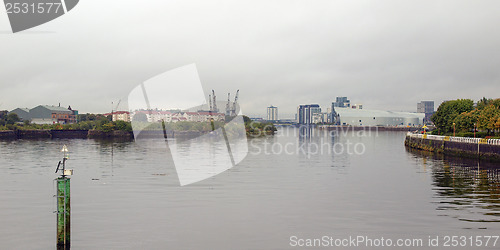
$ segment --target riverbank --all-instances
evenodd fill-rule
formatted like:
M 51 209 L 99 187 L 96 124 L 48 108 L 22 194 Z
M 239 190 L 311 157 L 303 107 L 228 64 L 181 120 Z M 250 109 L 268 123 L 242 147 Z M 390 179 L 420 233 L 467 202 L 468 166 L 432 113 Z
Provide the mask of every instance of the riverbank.
M 328 130 L 329 131 L 334 130 L 347 131 L 351 130 L 358 131 L 409 131 L 414 131 L 419 129 L 420 127 L 395 126 L 357 126 L 337 125 L 318 125 L 318 129 Z
M 0 133 L 0 140 L 34 139 L 110 139 L 133 140 L 134 136 L 133 132 L 117 130 L 106 132 L 98 130 L 2 130 Z M 149 131 L 141 131 L 138 137 L 140 139 L 146 139 L 166 137 L 167 138 L 194 138 L 203 135 L 203 132 L 197 131 L 164 131 L 153 130 Z M 264 135 L 273 135 L 275 131 L 266 131 L 256 130 L 251 133 L 247 132 L 247 136 L 252 137 Z
M 500 161 L 500 139 L 494 139 L 468 138 L 457 137 L 416 134 L 408 133 L 405 139 L 405 146 L 416 149 L 423 150 L 440 154 L 451 155 L 462 157 L 472 158 L 495 161 Z
M 0 132 L 0 140 L 6 140 L 29 139 L 108 139 L 126 139 L 133 140 L 133 132 L 115 130 L 117 131 L 106 132 L 95 130 L 5 130 Z

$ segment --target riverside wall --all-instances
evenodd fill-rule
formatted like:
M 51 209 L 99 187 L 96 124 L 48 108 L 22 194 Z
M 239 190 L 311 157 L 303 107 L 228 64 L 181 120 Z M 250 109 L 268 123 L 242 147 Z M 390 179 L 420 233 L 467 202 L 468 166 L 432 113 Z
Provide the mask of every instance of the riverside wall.
M 0 131 L 0 140 L 32 139 L 110 139 L 133 140 L 134 136 L 133 132 L 123 131 L 114 131 L 106 132 L 95 130 L 14 130 L 6 130 L 4 131 Z M 165 133 L 162 131 L 143 131 L 138 135 L 138 139 L 146 139 L 167 137 L 168 138 L 188 138 L 200 136 L 203 133 L 196 131 L 166 131 Z
M 496 139 L 490 140 L 485 139 L 467 138 L 447 137 L 435 136 L 417 135 L 409 133 L 405 139 L 405 146 L 422 150 L 450 155 L 453 155 L 462 157 L 483 159 L 487 160 L 500 161 L 500 143 Z
M 348 131 L 352 130 L 357 131 L 363 130 L 361 131 L 412 131 L 420 129 L 418 127 L 396 126 L 359 126 L 337 125 L 318 125 L 317 128 L 321 130 L 326 130 L 331 131 L 333 130 Z
M 117 131 L 105 132 L 93 130 L 14 130 L 7 130 L 3 131 L 0 131 L 0 140 L 32 139 L 85 139 L 89 138 L 104 139 L 110 138 L 111 139 L 117 138 L 122 139 L 133 139 L 133 133 L 125 131 Z
M 16 135 L 15 131 L 10 130 L 6 130 L 4 131 L 0 131 L 0 139 L 9 140 L 17 139 L 17 135 Z

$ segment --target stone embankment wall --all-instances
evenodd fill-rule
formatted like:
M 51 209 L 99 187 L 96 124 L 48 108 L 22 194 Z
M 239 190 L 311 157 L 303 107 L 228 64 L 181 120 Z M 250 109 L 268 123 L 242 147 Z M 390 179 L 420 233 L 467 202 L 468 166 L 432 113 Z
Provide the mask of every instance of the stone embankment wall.
M 408 133 L 405 140 L 405 145 L 409 147 L 428 151 L 465 157 L 476 158 L 491 160 L 500 161 L 500 139 L 494 139 L 468 138 L 427 135 Z
M 101 139 L 110 138 L 129 139 L 133 139 L 133 133 L 125 131 L 117 131 L 105 132 L 93 130 L 15 130 L 7 130 L 5 131 L 0 131 L 0 139 L 10 140 L 23 139 L 81 139 L 94 138 Z

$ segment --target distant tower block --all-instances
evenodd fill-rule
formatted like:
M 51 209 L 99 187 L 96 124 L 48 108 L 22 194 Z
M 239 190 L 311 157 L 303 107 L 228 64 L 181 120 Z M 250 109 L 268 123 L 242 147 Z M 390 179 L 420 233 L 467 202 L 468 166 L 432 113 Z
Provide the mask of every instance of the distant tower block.
M 267 120 L 274 121 L 278 120 L 279 119 L 278 116 L 278 108 L 274 106 L 270 105 L 272 106 L 267 107 Z
M 422 101 L 419 103 L 417 103 L 417 113 L 424 113 L 425 115 L 424 122 L 427 123 L 431 121 L 431 117 L 434 113 L 434 101 Z

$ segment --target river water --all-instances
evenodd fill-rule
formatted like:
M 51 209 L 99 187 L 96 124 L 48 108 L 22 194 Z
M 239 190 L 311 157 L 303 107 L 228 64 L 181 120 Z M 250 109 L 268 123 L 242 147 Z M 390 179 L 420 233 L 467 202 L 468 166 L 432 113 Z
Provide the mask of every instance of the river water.
M 500 241 L 493 245 L 494 237 L 486 244 L 485 236 L 500 236 L 500 169 L 489 163 L 436 156 L 406 149 L 403 144 L 405 132 L 356 132 L 320 133 L 316 130 L 302 132 L 294 128 L 280 128 L 278 135 L 250 139 L 247 157 L 233 168 L 206 180 L 185 186 L 180 186 L 172 158 L 166 148 L 149 146 L 143 143 L 90 140 L 24 140 L 0 142 L 0 249 L 54 249 L 56 237 L 56 205 L 54 180 L 57 176 L 54 172 L 58 161 L 62 159 L 61 147 L 66 144 L 71 152 L 67 167 L 75 170 L 71 178 L 72 226 L 72 249 L 293 249 L 319 238 L 342 240 L 351 238 L 372 240 L 372 245 L 357 242 L 359 248 L 372 249 L 376 243 L 401 240 L 417 240 L 404 249 L 442 249 L 454 243 L 467 244 L 461 249 L 471 249 L 482 243 L 477 249 L 499 249 Z M 334 241 L 322 242 L 324 248 L 335 248 Z M 430 247 L 429 239 L 437 239 L 438 247 Z M 450 236 L 463 237 L 452 242 Z

